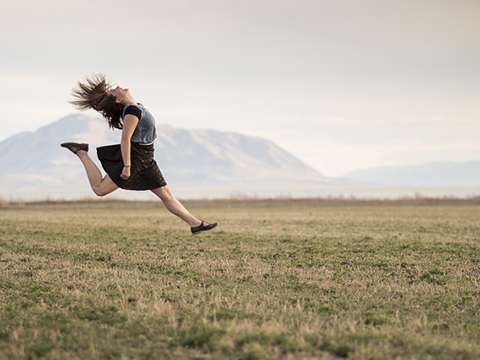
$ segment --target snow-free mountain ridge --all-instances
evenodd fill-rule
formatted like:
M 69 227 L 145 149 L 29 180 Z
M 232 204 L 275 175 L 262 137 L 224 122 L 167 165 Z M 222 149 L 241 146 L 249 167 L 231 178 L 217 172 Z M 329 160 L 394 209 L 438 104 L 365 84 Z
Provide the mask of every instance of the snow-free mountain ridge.
M 344 175 L 343 177 L 357 181 L 385 186 L 408 186 L 431 187 L 459 187 L 480 186 L 480 161 L 452 162 L 440 161 L 419 165 L 388 167 L 380 167 L 356 171 Z
M 326 177 L 294 156 L 268 140 L 241 134 L 211 130 L 191 130 L 179 129 L 166 125 L 157 125 L 156 159 L 168 183 L 174 184 L 176 188 L 189 187 L 187 188 L 218 187 L 231 189 L 232 193 L 254 188 L 262 189 L 304 186 L 312 188 L 342 183 L 342 181 Z M 90 143 L 90 156 L 97 162 L 95 147 L 120 142 L 120 130 L 111 131 L 103 119 L 83 114 L 73 114 L 43 127 L 34 132 L 24 132 L 8 138 L 0 143 L 0 192 L 10 190 L 48 193 L 84 191 L 90 195 L 88 183 L 82 164 L 71 152 L 59 146 L 60 143 L 70 141 Z

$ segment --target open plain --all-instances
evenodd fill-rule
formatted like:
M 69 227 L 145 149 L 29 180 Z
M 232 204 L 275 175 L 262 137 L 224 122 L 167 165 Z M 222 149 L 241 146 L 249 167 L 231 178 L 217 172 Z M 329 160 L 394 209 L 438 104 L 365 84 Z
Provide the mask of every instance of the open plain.
M 290 202 L 286 200 L 276 202 L 244 202 L 186 203 L 197 217 L 221 222 L 218 230 L 191 237 L 188 227 L 158 204 L 97 203 L 43 204 L 0 207 L 0 359 L 337 359 L 480 359 L 480 206 L 476 204 L 399 203 L 394 204 Z

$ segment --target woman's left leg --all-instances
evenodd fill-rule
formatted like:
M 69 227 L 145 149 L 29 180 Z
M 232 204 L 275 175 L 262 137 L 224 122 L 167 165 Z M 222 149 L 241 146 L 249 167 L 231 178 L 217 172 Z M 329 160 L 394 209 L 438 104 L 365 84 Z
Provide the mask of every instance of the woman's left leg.
M 173 214 L 179 217 L 186 222 L 192 227 L 199 226 L 202 222 L 191 214 L 173 195 L 169 189 L 168 185 L 151 190 L 154 194 L 160 198 L 165 205 L 166 208 Z
M 97 196 L 104 196 L 111 193 L 119 188 L 113 181 L 108 174 L 102 178 L 102 174 L 96 165 L 93 161 L 89 156 L 87 152 L 80 150 L 76 154 L 80 159 L 86 171 L 88 179 L 90 183 L 92 189 Z

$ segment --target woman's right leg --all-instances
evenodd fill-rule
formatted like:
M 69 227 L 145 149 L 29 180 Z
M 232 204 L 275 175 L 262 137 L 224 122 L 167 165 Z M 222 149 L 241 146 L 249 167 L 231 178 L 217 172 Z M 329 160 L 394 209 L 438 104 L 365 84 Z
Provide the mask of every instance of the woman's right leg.
M 97 196 L 104 196 L 118 189 L 119 188 L 107 174 L 103 179 L 101 172 L 93 161 L 89 156 L 87 152 L 82 150 L 78 150 L 76 154 L 80 159 L 84 166 L 92 189 Z
M 174 197 L 169 188 L 167 184 L 165 186 L 155 189 L 151 190 L 155 195 L 161 199 L 167 209 L 173 214 L 177 216 L 186 222 L 192 227 L 199 226 L 202 222 L 194 216 Z

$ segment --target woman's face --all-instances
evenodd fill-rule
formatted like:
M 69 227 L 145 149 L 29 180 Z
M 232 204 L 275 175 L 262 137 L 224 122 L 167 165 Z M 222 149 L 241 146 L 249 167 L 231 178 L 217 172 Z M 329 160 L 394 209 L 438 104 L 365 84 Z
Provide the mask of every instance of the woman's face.
M 107 91 L 107 94 L 112 95 L 116 97 L 117 102 L 120 102 L 128 96 L 130 95 L 129 93 L 129 89 L 127 88 L 122 88 L 119 86 L 116 87 L 111 89 Z

